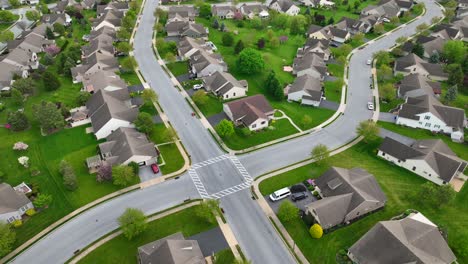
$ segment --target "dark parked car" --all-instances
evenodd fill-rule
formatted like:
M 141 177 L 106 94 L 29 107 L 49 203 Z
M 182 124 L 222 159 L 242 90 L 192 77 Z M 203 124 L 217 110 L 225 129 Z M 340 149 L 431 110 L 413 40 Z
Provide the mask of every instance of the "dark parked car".
M 151 167 L 152 170 L 154 174 L 155 174 L 159 173 L 159 168 L 157 164 L 152 164 Z
M 295 192 L 297 193 L 292 193 L 291 198 L 293 201 L 297 201 L 305 199 L 307 196 L 306 192 Z

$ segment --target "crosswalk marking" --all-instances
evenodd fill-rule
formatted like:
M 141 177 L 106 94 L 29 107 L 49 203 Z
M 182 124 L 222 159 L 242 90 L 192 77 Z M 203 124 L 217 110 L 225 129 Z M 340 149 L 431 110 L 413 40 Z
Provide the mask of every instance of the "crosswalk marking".
M 241 191 L 245 189 L 250 188 L 253 179 L 245 168 L 236 156 L 232 156 L 228 154 L 225 154 L 220 156 L 209 159 L 192 165 L 192 168 L 188 170 L 188 172 L 200 196 L 204 199 L 219 199 L 237 192 Z M 208 193 L 196 170 L 201 168 L 227 159 L 230 159 L 233 164 L 244 179 L 242 183 L 225 189 L 217 192 L 213 194 L 208 194 Z

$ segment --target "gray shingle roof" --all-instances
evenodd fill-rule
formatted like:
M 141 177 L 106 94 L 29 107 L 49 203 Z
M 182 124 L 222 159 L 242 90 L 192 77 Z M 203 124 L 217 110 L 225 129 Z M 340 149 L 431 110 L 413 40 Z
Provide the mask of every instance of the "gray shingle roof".
M 399 92 L 401 96 L 406 97 L 418 97 L 424 95 L 432 95 L 441 93 L 441 84 L 438 82 L 433 82 L 428 79 L 422 75 L 418 74 L 411 74 L 404 77 L 399 86 Z
M 18 210 L 22 207 L 30 203 L 31 201 L 27 198 L 25 194 L 20 192 L 15 191 L 10 185 L 5 183 L 1 183 L 0 186 L 0 214 L 6 214 L 4 213 L 14 212 Z
M 268 115 L 273 114 L 273 109 L 267 100 L 263 95 L 255 95 L 244 98 L 230 102 L 226 103 L 232 114 L 234 120 L 241 120 L 244 124 L 248 126 L 260 118 L 268 119 Z
M 456 259 L 437 227 L 419 213 L 407 217 L 401 220 L 386 221 L 382 221 L 378 223 L 350 248 L 349 251 L 355 258 L 356 262 L 362 264 L 372 264 L 376 263 L 383 264 L 406 263 L 417 263 L 448 264 L 453 263 Z
M 83 86 L 86 91 L 91 92 L 96 92 L 102 89 L 106 88 L 110 86 L 115 87 L 118 89 L 125 89 L 127 86 L 125 82 L 118 75 L 113 72 L 105 71 L 98 71 L 95 73 L 90 75 L 83 78 Z
M 307 212 L 315 211 L 323 228 L 327 229 L 365 214 L 373 211 L 384 206 L 387 199 L 373 175 L 360 168 L 355 168 L 348 170 L 343 168 L 333 167 L 314 181 L 321 191 L 323 199 L 313 202 L 306 206 Z
M 440 178 L 446 182 L 450 182 L 456 172 L 462 170 L 466 167 L 466 162 L 457 157 L 455 153 L 440 139 L 434 140 L 418 140 L 409 146 L 388 137 L 384 139 L 384 141 L 378 149 L 385 153 L 403 161 L 409 159 L 424 160 L 438 174 Z
M 307 93 L 310 97 L 311 99 L 316 101 L 320 101 L 322 94 L 322 85 L 320 80 L 308 74 L 306 74 L 301 76 L 297 77 L 290 87 L 288 91 L 288 93 L 293 93 L 299 91 L 303 91 Z
M 236 79 L 229 73 L 225 72 L 216 71 L 216 72 L 210 75 L 203 78 L 204 85 L 206 90 L 215 92 L 218 96 L 223 95 L 228 92 L 233 88 L 235 87 L 244 88 L 246 89 L 248 87 L 245 87 Z
M 407 68 L 416 65 L 423 68 L 424 69 L 431 75 L 443 77 L 447 77 L 448 75 L 449 74 L 445 73 L 441 65 L 439 64 L 434 64 L 425 62 L 425 61 L 415 54 L 411 53 L 395 60 L 395 70 L 397 71 L 404 72 L 408 72 Z
M 278 3 L 282 11 L 284 12 L 288 11 L 291 7 L 292 6 L 294 5 L 293 1 L 289 0 L 273 0 L 270 4 L 270 6 L 276 2 Z
M 311 69 L 316 71 L 322 75 L 322 76 L 326 74 L 327 70 L 327 68 L 322 56 L 319 54 L 312 53 L 308 53 L 303 56 L 304 57 L 294 59 L 293 67 L 295 72 L 298 72 L 304 70 Z

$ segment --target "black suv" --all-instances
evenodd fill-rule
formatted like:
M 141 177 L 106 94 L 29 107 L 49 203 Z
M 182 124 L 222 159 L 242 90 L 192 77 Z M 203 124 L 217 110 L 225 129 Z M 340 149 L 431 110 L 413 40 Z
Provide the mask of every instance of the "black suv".
M 297 193 L 292 193 L 291 198 L 293 201 L 297 201 L 305 199 L 307 196 L 306 192 L 295 192 Z

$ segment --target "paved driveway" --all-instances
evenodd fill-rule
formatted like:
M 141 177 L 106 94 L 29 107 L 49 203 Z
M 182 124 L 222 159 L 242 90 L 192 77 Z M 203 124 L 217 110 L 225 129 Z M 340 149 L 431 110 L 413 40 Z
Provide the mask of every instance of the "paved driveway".
M 225 113 L 224 112 L 220 112 L 222 113 L 219 113 L 209 117 L 207 117 L 207 119 L 212 126 L 215 127 L 221 120 L 225 119 L 229 119 Z
M 154 174 L 150 167 L 151 166 L 142 166 L 144 167 L 140 167 L 139 172 L 140 181 L 143 182 L 156 178 L 162 176 L 161 170 L 158 174 Z
M 395 123 L 396 119 L 396 115 L 391 113 L 384 112 L 380 112 L 379 116 L 379 120 L 382 121 L 388 122 Z
M 389 137 L 395 140 L 403 143 L 407 145 L 408 145 L 412 144 L 415 140 L 413 139 L 402 135 L 388 130 L 383 128 L 380 128 L 380 131 L 379 136 L 383 138 L 388 137 Z
M 220 251 L 229 247 L 229 246 L 220 228 L 218 227 L 212 229 L 195 235 L 188 238 L 190 240 L 197 240 L 202 252 L 204 257 L 210 256 Z
M 336 111 L 339 107 L 339 103 L 331 101 L 326 100 L 322 100 L 319 106 L 319 107 L 328 109 Z

